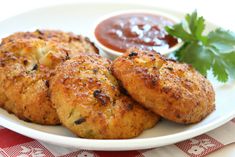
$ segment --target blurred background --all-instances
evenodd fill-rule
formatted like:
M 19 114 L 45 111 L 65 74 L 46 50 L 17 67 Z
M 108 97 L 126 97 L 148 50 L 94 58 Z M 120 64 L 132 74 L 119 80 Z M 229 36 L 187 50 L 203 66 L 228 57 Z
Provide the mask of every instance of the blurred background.
M 109 2 L 111 1 L 122 2 L 129 2 L 136 3 L 149 4 L 153 3 L 153 5 L 161 6 L 166 7 L 173 10 L 184 12 L 191 12 L 196 9 L 200 15 L 202 15 L 208 20 L 227 29 L 235 30 L 235 26 L 234 5 L 234 1 L 232 0 L 133 0 L 101 0 Z M 0 10 L 0 20 L 2 20 L 6 18 L 28 10 L 49 5 L 59 4 L 64 3 L 71 3 L 76 2 L 82 0 L 19 0 L 3 0 L 5 1 L 1 1 Z M 100 1 L 98 0 L 85 0 L 86 2 L 91 1 L 89 2 Z

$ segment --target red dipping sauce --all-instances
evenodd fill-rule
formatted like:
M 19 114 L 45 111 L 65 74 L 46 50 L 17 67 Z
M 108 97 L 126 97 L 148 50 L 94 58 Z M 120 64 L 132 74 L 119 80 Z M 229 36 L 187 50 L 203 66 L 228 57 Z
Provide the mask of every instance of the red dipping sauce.
M 105 46 L 113 50 L 120 52 L 125 52 L 128 48 L 133 47 L 141 48 L 141 49 L 154 51 L 159 52 L 162 50 L 167 49 L 177 44 L 177 39 L 167 34 L 164 28 L 166 26 L 170 26 L 176 23 L 165 17 L 147 13 L 129 13 L 127 14 L 122 14 L 115 16 L 109 18 L 105 20 L 98 24 L 95 30 L 95 35 L 98 41 Z

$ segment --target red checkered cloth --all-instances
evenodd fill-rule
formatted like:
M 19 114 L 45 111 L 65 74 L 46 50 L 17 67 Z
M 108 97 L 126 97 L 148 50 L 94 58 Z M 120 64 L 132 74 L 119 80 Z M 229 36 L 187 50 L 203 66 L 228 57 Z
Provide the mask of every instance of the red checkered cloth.
M 53 145 L 39 141 L 26 137 L 7 129 L 0 126 L 0 157 L 154 157 L 158 156 L 181 157 L 202 157 L 229 144 L 235 142 L 235 134 L 234 136 L 235 128 L 235 117 L 234 119 L 222 126 L 214 130 L 207 133 L 185 141 L 172 145 L 157 148 L 148 150 L 134 151 L 112 151 L 114 152 L 97 151 L 79 150 L 72 148 L 65 148 Z

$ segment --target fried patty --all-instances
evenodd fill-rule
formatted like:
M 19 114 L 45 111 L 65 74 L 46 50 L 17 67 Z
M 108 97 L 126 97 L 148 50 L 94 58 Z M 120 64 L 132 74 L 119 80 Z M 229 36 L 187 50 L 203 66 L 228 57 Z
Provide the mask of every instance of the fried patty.
M 66 43 L 72 35 L 66 33 L 55 31 L 34 31 L 36 32 L 17 33 L 4 39 L 3 40 L 0 47 L 0 107 L 4 108 L 18 116 L 21 119 L 41 124 L 51 124 L 49 125 L 59 124 L 60 122 L 55 109 L 52 107 L 52 103 L 50 99 L 49 91 L 50 81 L 49 83 L 50 78 L 54 73 L 55 67 L 62 62 L 81 53 L 86 53 L 88 50 L 84 44 L 86 44 L 89 48 L 92 44 L 88 41 L 82 40 L 86 38 L 80 36 L 81 40 L 75 40 L 69 43 Z M 92 48 L 88 51 L 91 53 L 97 53 L 96 48 Z M 70 46 L 78 44 L 78 47 L 74 46 Z
M 58 44 L 64 45 L 64 48 L 67 48 L 66 47 L 75 52 L 76 55 L 78 51 L 79 52 L 86 53 L 97 53 L 98 55 L 98 50 L 94 45 L 89 39 L 89 38 L 81 36 L 82 35 L 76 35 L 70 32 L 65 32 L 57 30 L 39 30 L 39 29 L 33 32 L 18 32 L 11 35 L 7 37 L 2 39 L 1 45 L 3 45 L 7 43 L 16 41 L 20 39 L 29 39 L 27 40 L 34 39 L 40 39 L 46 41 L 52 41 Z
M 215 94 L 212 85 L 208 80 L 189 65 L 166 59 L 159 54 L 152 52 L 144 51 L 133 48 L 128 50 L 125 54 L 114 61 L 111 68 L 113 74 L 121 83 L 128 92 L 135 100 L 164 118 L 180 123 L 186 124 L 191 123 L 195 123 L 200 121 L 215 109 Z
M 137 136 L 145 129 L 153 127 L 159 119 L 159 117 L 141 106 L 129 97 L 121 93 L 116 79 L 111 75 L 110 68 L 110 61 L 97 55 L 85 55 L 80 55 L 75 58 L 68 60 L 56 68 L 56 75 L 52 77 L 50 89 L 51 91 L 51 99 L 54 104 L 62 124 L 68 128 L 78 136 L 85 138 L 108 139 L 116 139 L 129 138 Z

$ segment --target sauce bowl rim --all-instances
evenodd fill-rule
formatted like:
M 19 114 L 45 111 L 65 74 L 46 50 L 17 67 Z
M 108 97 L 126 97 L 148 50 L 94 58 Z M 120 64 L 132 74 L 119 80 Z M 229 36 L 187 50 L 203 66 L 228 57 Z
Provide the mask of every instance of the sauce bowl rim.
M 108 19 L 119 15 L 126 14 L 138 13 L 149 14 L 160 16 L 162 16 L 174 22 L 174 24 L 176 24 L 180 22 L 180 18 L 166 12 L 158 10 L 142 9 L 127 9 L 129 10 L 124 10 L 116 11 L 106 14 L 100 17 L 94 22 L 92 30 L 92 35 L 94 42 L 96 46 L 104 51 L 104 53 L 109 54 L 107 55 L 112 55 L 112 57 L 117 57 L 122 55 L 126 52 L 122 52 L 111 49 L 101 43 L 97 38 L 95 34 L 95 31 L 98 25 L 102 22 Z M 178 49 L 183 45 L 183 41 L 178 39 L 178 43 L 165 51 L 166 52 L 160 52 L 161 55 L 167 55 L 173 52 Z

